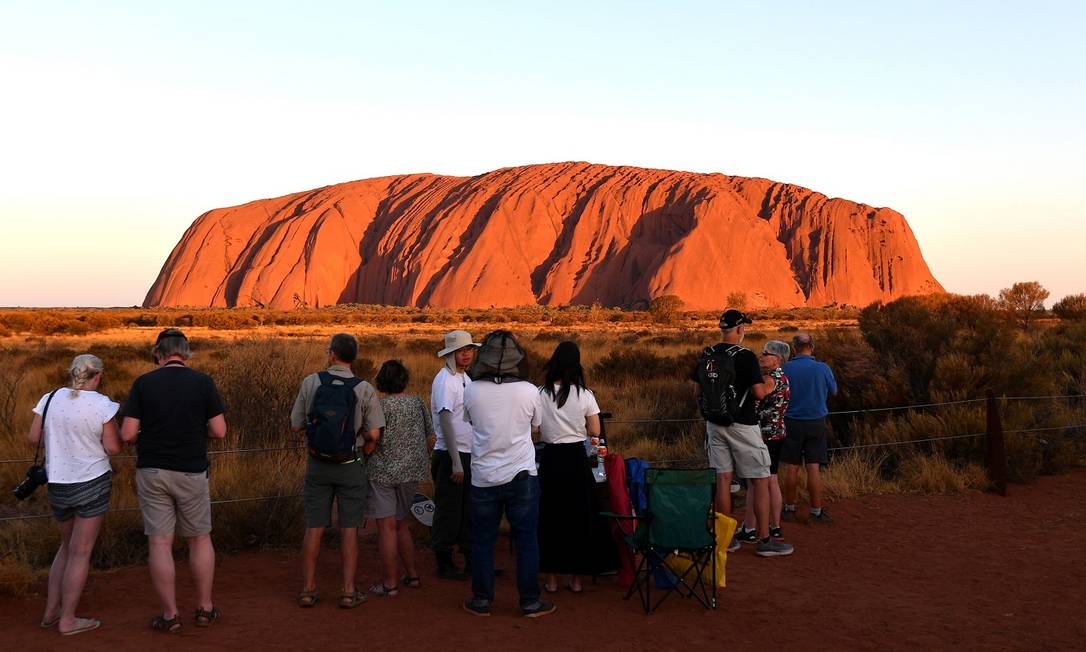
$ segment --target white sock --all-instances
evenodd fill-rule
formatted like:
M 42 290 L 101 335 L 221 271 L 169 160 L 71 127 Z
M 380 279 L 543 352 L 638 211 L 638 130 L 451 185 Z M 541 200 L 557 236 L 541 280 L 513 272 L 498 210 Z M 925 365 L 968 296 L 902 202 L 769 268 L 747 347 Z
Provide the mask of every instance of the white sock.
M 813 515 L 817 516 L 821 515 L 822 511 L 822 508 L 812 508 L 814 507 L 810 508 L 810 513 Z

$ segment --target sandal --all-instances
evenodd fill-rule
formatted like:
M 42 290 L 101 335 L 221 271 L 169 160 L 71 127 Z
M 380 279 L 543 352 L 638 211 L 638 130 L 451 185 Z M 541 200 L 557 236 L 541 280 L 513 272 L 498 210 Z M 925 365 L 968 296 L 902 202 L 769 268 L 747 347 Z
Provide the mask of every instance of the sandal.
M 199 607 L 195 612 L 195 625 L 199 627 L 207 627 L 222 617 L 222 613 L 220 609 L 214 606 L 209 610 L 205 610 Z
M 393 597 L 398 595 L 398 586 L 389 587 L 382 581 L 370 587 L 370 592 L 381 597 Z
M 153 630 L 171 634 L 179 634 L 182 627 L 178 614 L 168 620 L 164 615 L 159 615 L 152 618 L 150 625 Z
M 44 629 L 52 628 L 57 625 L 60 620 L 60 616 L 58 616 L 50 620 L 42 620 L 40 623 L 40 627 Z
M 366 602 L 367 598 L 366 594 L 358 591 L 351 592 L 342 592 L 338 602 L 338 607 L 345 609 L 352 609 Z
M 311 608 L 316 605 L 319 600 L 319 595 L 315 589 L 308 591 L 304 590 L 300 592 L 297 598 L 297 603 L 300 608 Z
M 401 579 L 401 584 L 409 588 L 421 588 L 421 578 L 418 576 L 411 576 L 405 574 Z

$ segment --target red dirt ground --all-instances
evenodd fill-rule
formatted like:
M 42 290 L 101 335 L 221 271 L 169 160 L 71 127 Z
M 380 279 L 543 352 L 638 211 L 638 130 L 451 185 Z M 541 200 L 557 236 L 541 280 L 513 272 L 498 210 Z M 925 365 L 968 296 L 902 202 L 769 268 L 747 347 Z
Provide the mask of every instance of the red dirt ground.
M 625 603 L 612 579 L 587 585 L 585 594 L 557 593 L 558 612 L 539 621 L 518 617 L 511 572 L 500 578 L 494 616 L 486 620 L 468 615 L 459 606 L 469 591 L 466 584 L 435 580 L 430 556 L 425 555 L 426 585 L 391 599 L 373 599 L 354 611 L 339 610 L 330 599 L 307 611 L 293 606 L 299 566 L 295 552 L 256 552 L 220 557 L 215 594 L 226 618 L 208 630 L 197 629 L 187 622 L 181 637 L 166 636 L 146 628 L 156 605 L 144 567 L 92 574 L 79 613 L 103 620 L 100 630 L 66 639 L 38 628 L 43 596 L 0 599 L 0 635 L 6 649 L 246 649 L 342 649 L 346 647 L 431 650 L 572 649 L 777 649 L 1083 649 L 1086 645 L 1086 621 L 1081 614 L 1086 582 L 1085 471 L 1011 487 L 1010 496 L 976 495 L 953 497 L 875 496 L 835 503 L 830 509 L 837 522 L 827 527 L 794 524 L 785 531 L 798 550 L 789 558 L 758 559 L 747 546 L 728 560 L 728 583 L 715 612 L 672 596 L 653 616 L 643 616 L 635 599 Z M 336 555 L 322 558 L 321 581 L 328 597 L 336 586 Z M 179 596 L 190 614 L 192 590 L 185 567 L 179 567 Z M 371 541 L 364 552 L 361 576 L 374 580 L 376 550 Z M 511 559 L 501 563 L 512 572 Z

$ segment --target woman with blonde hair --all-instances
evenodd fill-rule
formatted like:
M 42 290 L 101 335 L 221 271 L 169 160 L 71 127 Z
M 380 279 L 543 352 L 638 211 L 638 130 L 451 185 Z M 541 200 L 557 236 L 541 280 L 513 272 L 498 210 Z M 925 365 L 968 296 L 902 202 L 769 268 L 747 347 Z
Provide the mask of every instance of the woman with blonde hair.
M 47 603 L 41 625 L 46 628 L 56 626 L 61 635 L 71 635 L 95 629 L 100 626 L 100 621 L 74 615 L 89 571 L 90 558 L 104 514 L 108 511 L 111 492 L 111 469 L 108 456 L 120 453 L 122 444 L 114 419 L 119 405 L 97 391 L 103 376 L 103 362 L 93 354 L 75 356 L 69 368 L 70 386 L 43 395 L 33 410 L 35 414 L 29 435 L 31 446 L 44 446 L 48 499 L 61 532 L 61 544 L 49 572 Z

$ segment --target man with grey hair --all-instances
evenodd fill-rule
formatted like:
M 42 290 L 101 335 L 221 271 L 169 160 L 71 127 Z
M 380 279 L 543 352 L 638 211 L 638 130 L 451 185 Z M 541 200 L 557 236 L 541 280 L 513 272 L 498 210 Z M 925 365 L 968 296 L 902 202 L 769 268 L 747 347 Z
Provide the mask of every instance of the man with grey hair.
M 725 374 L 725 365 L 735 372 L 726 390 L 734 404 L 728 408 L 729 419 L 714 424 L 715 416 L 705 410 L 710 464 L 716 471 L 715 509 L 730 516 L 732 504 L 730 490 L 731 479 L 736 475 L 747 479 L 754 506 L 756 526 L 756 554 L 765 557 L 791 555 L 794 547 L 772 538 L 769 531 L 770 492 L 769 487 L 771 457 L 763 440 L 755 405 L 774 390 L 776 383 L 771 373 L 763 373 L 753 352 L 741 346 L 746 325 L 752 324 L 752 319 L 738 310 L 728 309 L 720 318 L 722 342 L 706 350 L 690 374 L 701 405 L 714 398 L 703 393 L 708 391 L 706 377 L 713 374 Z M 728 548 L 730 553 L 741 545 L 736 537 Z
M 211 377 L 186 366 L 192 354 L 188 339 L 182 331 L 170 328 L 159 333 L 152 354 L 158 367 L 134 380 L 123 408 L 122 440 L 137 445 L 136 482 L 138 499 L 149 544 L 149 569 L 154 587 L 164 610 L 150 622 L 154 630 L 177 634 L 181 628 L 175 593 L 175 569 L 172 549 L 175 532 L 186 539 L 189 551 L 189 561 L 198 594 L 195 622 L 196 626 L 209 626 L 223 615 L 212 600 L 215 552 L 210 533 L 212 526 L 208 479 L 207 439 L 224 439 L 226 434 L 225 405 Z
M 784 372 L 790 380 L 791 396 L 785 415 L 785 426 L 787 433 L 781 452 L 781 462 L 785 467 L 785 493 L 782 520 L 794 521 L 798 471 L 801 464 L 806 468 L 810 508 L 809 523 L 832 524 L 832 519 L 822 507 L 820 466 L 828 463 L 827 436 L 829 431 L 827 421 L 827 397 L 837 393 L 837 383 L 829 366 L 815 359 L 813 340 L 808 333 L 800 333 L 793 337 L 794 358 L 783 365 Z
M 298 605 L 306 609 L 317 603 L 316 570 L 323 530 L 331 526 L 333 502 L 337 503 L 341 541 L 342 584 L 338 607 L 353 608 L 363 603 L 367 596 L 355 586 L 358 556 L 358 532 L 368 491 L 368 479 L 358 448 L 367 456 L 373 452 L 385 419 L 374 389 L 368 382 L 355 377 L 351 367 L 358 354 L 357 340 L 351 334 L 340 333 L 333 335 L 327 350 L 327 370 L 311 374 L 304 379 L 290 416 L 292 429 L 296 432 L 306 431 L 308 454 L 303 493 L 306 529 L 303 541 L 303 587 L 297 598 Z

